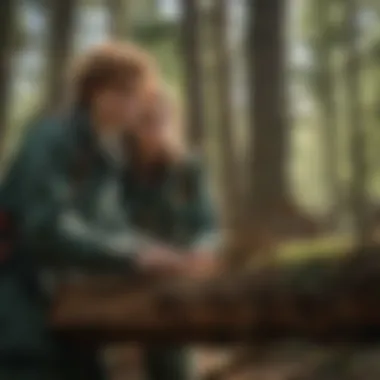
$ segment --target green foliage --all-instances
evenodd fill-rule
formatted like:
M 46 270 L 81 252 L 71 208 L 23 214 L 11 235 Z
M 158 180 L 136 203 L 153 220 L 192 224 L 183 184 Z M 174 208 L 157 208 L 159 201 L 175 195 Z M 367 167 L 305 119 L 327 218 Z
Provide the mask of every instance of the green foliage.
M 321 39 L 332 46 L 336 46 L 343 41 L 342 26 L 342 22 L 344 14 L 344 0 L 308 0 L 302 5 L 304 6 L 301 21 L 302 36 L 309 44 L 313 44 L 317 40 Z
M 162 42 L 164 40 L 170 40 L 178 34 L 178 25 L 173 22 L 164 20 L 154 20 L 156 21 L 137 25 L 134 27 L 133 34 L 134 39 L 140 43 L 144 45 L 150 45 Z
M 286 243 L 280 246 L 277 254 L 278 260 L 291 261 L 308 260 L 311 258 L 333 258 L 350 250 L 353 246 L 353 235 L 332 235 L 330 236 L 322 237 L 317 239 L 309 240 L 302 240 Z
M 366 45 L 367 50 L 367 54 L 370 59 L 373 63 L 378 64 L 380 63 L 380 28 L 378 28 L 378 29 L 374 31 L 368 39 L 367 46 Z
M 175 91 L 179 91 L 182 84 L 182 67 L 181 56 L 179 50 L 179 26 L 177 23 L 170 21 L 154 21 L 156 22 L 142 23 L 134 26 L 132 32 L 132 39 L 145 48 L 155 57 L 158 62 L 164 76 L 167 81 L 173 86 Z
M 16 25 L 15 30 L 13 36 L 13 40 L 12 44 L 13 44 L 15 50 L 20 50 L 24 48 L 27 43 L 28 39 L 27 33 L 26 31 L 26 27 L 22 21 L 21 17 L 18 16 L 16 19 Z

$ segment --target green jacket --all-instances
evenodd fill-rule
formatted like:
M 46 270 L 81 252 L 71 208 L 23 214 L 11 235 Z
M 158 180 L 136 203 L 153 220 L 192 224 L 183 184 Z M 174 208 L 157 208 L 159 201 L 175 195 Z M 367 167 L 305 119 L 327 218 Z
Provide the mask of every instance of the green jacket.
M 207 183 L 201 162 L 196 157 L 188 157 L 181 163 L 168 169 L 160 169 L 148 184 L 140 180 L 138 175 L 131 165 L 125 170 L 123 191 L 124 199 L 124 205 L 132 225 L 155 238 L 184 249 L 194 249 L 209 248 L 213 250 L 220 242 L 220 236 L 213 207 L 213 202 L 209 193 Z
M 38 121 L 30 130 L 24 140 L 20 152 L 0 189 L 0 205 L 14 216 L 17 229 L 17 240 L 9 260 L 0 263 L 0 359 L 19 355 L 42 357 L 53 354 L 55 347 L 46 322 L 46 303 L 38 282 L 38 275 L 41 268 L 72 268 L 102 272 L 130 271 L 133 267 L 135 257 L 149 242 L 127 227 L 119 200 L 120 170 L 112 166 L 97 148 L 86 115 L 76 112 L 71 115 Z

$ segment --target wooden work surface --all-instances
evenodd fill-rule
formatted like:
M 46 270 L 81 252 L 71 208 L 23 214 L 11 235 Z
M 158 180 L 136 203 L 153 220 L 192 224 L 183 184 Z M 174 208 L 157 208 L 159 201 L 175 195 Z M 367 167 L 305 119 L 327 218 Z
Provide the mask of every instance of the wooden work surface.
M 376 250 L 361 256 L 332 260 L 326 259 L 300 264 L 262 268 L 245 275 L 230 275 L 202 281 L 194 281 L 179 279 L 170 281 L 148 281 L 142 278 L 126 279 L 103 277 L 94 277 L 64 285 L 57 297 L 51 316 L 52 325 L 55 330 L 79 340 L 93 342 L 113 341 L 166 342 L 222 342 L 277 339 L 284 337 L 303 337 L 315 340 L 327 340 L 380 339 L 380 253 Z
M 52 323 L 54 328 L 60 332 L 75 335 L 76 339 L 117 341 L 130 340 L 191 340 L 195 338 L 201 341 L 229 340 L 238 336 L 242 338 L 247 335 L 245 329 L 250 326 L 251 315 L 247 308 L 248 300 L 244 300 L 237 294 L 230 293 L 223 285 L 224 279 L 197 282 L 181 280 L 171 281 L 147 281 L 143 279 L 128 280 L 108 277 L 95 277 L 66 284 L 59 293 L 52 311 Z

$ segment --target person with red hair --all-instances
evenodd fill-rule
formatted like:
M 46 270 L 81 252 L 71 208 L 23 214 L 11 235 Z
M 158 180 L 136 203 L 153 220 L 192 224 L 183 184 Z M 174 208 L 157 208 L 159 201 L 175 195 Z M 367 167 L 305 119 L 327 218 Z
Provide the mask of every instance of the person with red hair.
M 133 45 L 110 42 L 92 49 L 75 63 L 69 82 L 69 96 L 62 90 L 65 107 L 37 120 L 27 132 L 18 155 L 1 185 L 0 192 L 0 207 L 2 223 L 0 233 L 0 321 L 0 378 L 37 379 L 93 379 L 101 377 L 101 369 L 94 353 L 82 353 L 56 339 L 48 327 L 47 314 L 50 299 L 38 279 L 42 269 L 75 270 L 117 273 L 129 273 L 135 270 L 182 270 L 177 256 L 158 241 L 130 228 L 122 211 L 119 189 L 124 168 L 124 136 L 129 127 L 135 124 L 148 93 L 158 85 L 159 75 L 155 62 L 144 51 Z

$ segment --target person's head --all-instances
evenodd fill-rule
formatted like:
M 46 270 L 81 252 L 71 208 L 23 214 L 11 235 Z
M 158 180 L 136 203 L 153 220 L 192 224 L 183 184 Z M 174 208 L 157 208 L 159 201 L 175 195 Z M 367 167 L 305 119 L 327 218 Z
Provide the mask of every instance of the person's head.
M 131 44 L 115 42 L 108 42 L 92 49 L 79 59 L 74 65 L 72 75 L 72 90 L 75 104 L 81 108 L 87 109 L 91 115 L 99 119 L 104 128 L 120 128 L 125 127 L 133 123 L 141 104 L 141 99 L 145 98 L 144 94 L 154 88 L 158 78 L 157 68 L 154 61 L 146 52 Z
M 138 158 L 147 164 L 153 164 L 158 162 L 173 163 L 183 156 L 185 150 L 184 149 L 183 131 L 179 108 L 171 94 L 167 91 L 162 89 L 148 93 L 141 113 L 135 125 L 131 128 L 130 132 L 132 137 L 134 152 Z

